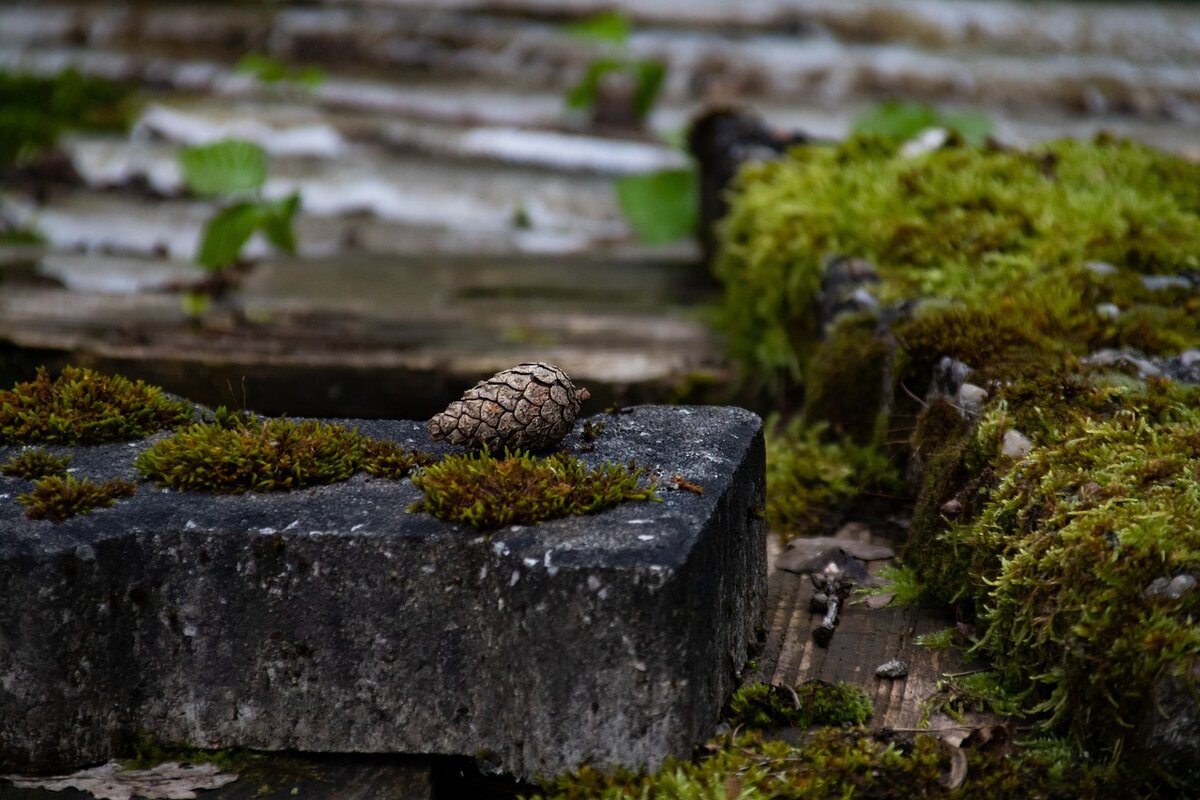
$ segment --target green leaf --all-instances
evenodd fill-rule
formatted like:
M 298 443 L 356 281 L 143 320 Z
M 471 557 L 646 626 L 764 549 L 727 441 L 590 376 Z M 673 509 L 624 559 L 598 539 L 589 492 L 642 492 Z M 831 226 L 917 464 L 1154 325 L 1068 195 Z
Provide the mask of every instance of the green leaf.
M 643 117 L 649 113 L 660 91 L 665 78 L 666 68 L 662 62 L 646 60 L 638 62 L 634 65 L 637 77 L 637 82 L 633 100 L 633 106 L 638 116 Z
M 570 35 L 578 37 L 617 44 L 623 44 L 628 40 L 632 27 L 628 18 L 617 10 L 601 13 L 564 26 L 563 30 Z
M 197 262 L 208 269 L 215 271 L 223 269 L 236 261 L 247 241 L 260 226 L 265 215 L 261 204 L 254 202 L 241 202 L 224 209 L 211 219 L 205 229 L 196 257 Z
M 693 169 L 674 169 L 621 178 L 615 184 L 618 202 L 624 215 L 643 241 L 650 243 L 663 243 L 677 240 L 693 234 L 697 225 L 699 200 L 697 175 Z
M 605 75 L 626 68 L 626 62 L 620 59 L 607 58 L 594 61 L 589 65 L 584 75 L 576 85 L 569 89 L 565 99 L 568 107 L 574 109 L 589 109 L 594 106 L 598 98 L 600 83 Z
M 262 204 L 262 216 L 260 228 L 273 246 L 288 253 L 295 253 L 296 249 L 293 224 L 294 218 L 300 204 L 300 194 L 296 192 L 281 200 Z
M 252 74 L 258 81 L 265 83 L 276 83 L 283 82 L 303 85 L 311 88 L 320 84 L 325 78 L 324 71 L 315 66 L 293 67 L 264 54 L 250 53 L 240 58 L 235 67 L 236 72 Z
M 856 134 L 872 134 L 892 139 L 903 140 L 911 138 L 927 128 L 942 127 L 956 132 L 969 143 L 980 144 L 992 133 L 994 126 L 992 119 L 983 112 L 971 110 L 948 113 L 943 113 L 933 106 L 920 103 L 892 101 L 880 104 L 865 112 L 855 120 L 851 131 Z
M 983 144 L 994 131 L 994 123 L 990 116 L 983 112 L 972 109 L 943 115 L 940 123 L 945 127 L 958 132 L 968 143 L 976 145 Z
M 892 101 L 879 104 L 860 115 L 855 121 L 852 128 L 852 133 L 876 135 L 894 139 L 908 139 L 925 129 L 938 125 L 939 119 L 936 109 L 926 104 L 909 102 Z
M 258 145 L 244 140 L 226 139 L 212 144 L 187 148 L 180 153 L 180 163 L 184 182 L 191 191 L 207 195 L 224 195 L 260 189 L 266 179 L 267 161 L 265 151 Z
M 186 292 L 181 295 L 181 308 L 188 317 L 192 319 L 198 319 L 204 316 L 212 304 L 212 297 L 208 294 L 201 292 Z

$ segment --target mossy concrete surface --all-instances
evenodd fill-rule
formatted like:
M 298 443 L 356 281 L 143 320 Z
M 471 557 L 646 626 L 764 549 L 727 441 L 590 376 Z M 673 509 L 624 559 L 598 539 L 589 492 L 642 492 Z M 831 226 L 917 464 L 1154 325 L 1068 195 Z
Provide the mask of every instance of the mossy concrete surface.
M 502 529 L 488 537 L 405 509 L 420 497 L 411 483 L 356 476 L 342 483 L 289 492 L 219 496 L 142 487 L 131 499 L 57 525 L 27 520 L 16 502 L 0 503 L 0 767 L 10 771 L 58 769 L 111 758 L 131 736 L 150 736 L 167 746 L 332 752 L 481 754 L 513 775 L 555 774 L 587 761 L 601 765 L 657 765 L 666 755 L 687 756 L 710 732 L 741 668 L 765 602 L 764 451 L 759 417 L 737 408 L 639 407 L 609 416 L 598 440 L 584 444 L 577 431 L 564 443 L 591 464 L 636 462 L 662 474 L 662 502 L 626 503 L 603 514 Z M 137 479 L 132 462 L 150 441 L 74 448 L 74 465 L 80 477 Z M 419 422 L 346 422 L 368 435 L 440 453 Z M 0 495 L 16 496 L 29 481 L 0 476 Z M 704 493 L 672 488 L 677 474 Z

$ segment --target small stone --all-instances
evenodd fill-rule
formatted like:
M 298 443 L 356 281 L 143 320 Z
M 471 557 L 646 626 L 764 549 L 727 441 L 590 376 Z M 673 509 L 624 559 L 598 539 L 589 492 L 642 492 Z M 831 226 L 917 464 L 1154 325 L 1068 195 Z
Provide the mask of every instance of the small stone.
M 1163 593 L 1169 599 L 1176 600 L 1180 598 L 1195 587 L 1197 581 L 1195 577 L 1189 574 L 1181 574 L 1172 579 L 1166 587 Z
M 933 152 L 943 147 L 950 138 L 950 133 L 947 129 L 939 127 L 931 127 L 922 131 L 909 141 L 905 142 L 900 151 L 901 158 L 912 158 Z
M 1084 264 L 1084 268 L 1098 276 L 1106 276 L 1114 274 L 1118 271 L 1117 267 L 1111 263 L 1100 261 L 1089 261 Z
M 1119 306 L 1113 303 L 1100 303 L 1095 308 L 1097 315 L 1107 319 L 1115 319 L 1119 317 L 1121 312 Z
M 908 664 L 904 661 L 899 659 L 892 659 L 878 666 L 875 671 L 875 675 L 880 678 L 895 679 L 906 677 L 909 670 Z
M 882 592 L 878 594 L 869 595 L 865 602 L 868 608 L 872 610 L 879 610 L 889 605 L 896 595 L 896 592 Z
M 988 391 L 972 383 L 963 383 L 956 394 L 955 404 L 963 415 L 968 418 L 978 417 L 989 395 Z
M 476 447 L 546 450 L 558 444 L 573 426 L 581 405 L 590 395 L 587 389 L 575 386 L 562 369 L 543 362 L 527 362 L 497 373 L 468 390 L 461 400 L 454 401 L 441 413 L 430 419 L 427 425 L 432 437 L 452 444 Z
M 1004 436 L 1002 449 L 1003 455 L 1011 459 L 1018 460 L 1025 458 L 1032 451 L 1033 445 L 1032 441 L 1023 434 L 1014 429 L 1009 429 Z
M 963 508 L 963 504 L 958 498 L 954 498 L 944 503 L 941 507 L 941 514 L 948 516 L 955 516 L 962 512 Z

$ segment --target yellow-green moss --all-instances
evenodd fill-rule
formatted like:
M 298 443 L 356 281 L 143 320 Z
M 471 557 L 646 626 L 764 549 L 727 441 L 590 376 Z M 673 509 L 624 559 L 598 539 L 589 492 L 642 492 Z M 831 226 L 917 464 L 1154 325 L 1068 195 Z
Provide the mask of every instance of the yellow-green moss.
M 71 456 L 55 456 L 40 448 L 28 447 L 23 449 L 0 466 L 0 474 L 15 477 L 34 480 L 52 475 L 65 475 L 72 460 Z
M 606 772 L 588 766 L 544 783 L 543 797 L 549 800 L 682 800 L 687 797 L 708 800 L 811 800 L 815 798 L 855 798 L 859 800 L 909 800 L 913 798 L 995 798 L 1036 797 L 1045 800 L 1084 800 L 1120 796 L 1140 796 L 1141 786 L 1105 766 L 1090 763 L 1076 751 L 1066 747 L 963 747 L 968 767 L 963 783 L 954 790 L 947 787 L 951 766 L 951 749 L 932 736 L 874 735 L 855 728 L 821 728 L 799 745 L 768 739 L 755 732 L 715 739 L 708 744 L 705 756 L 690 762 L 669 760 L 653 775 L 622 770 Z
M 767 464 L 767 520 L 772 530 L 797 534 L 809 531 L 824 517 L 837 510 L 849 498 L 866 491 L 895 492 L 899 483 L 898 471 L 878 447 L 833 440 L 824 424 L 807 425 L 799 419 L 785 425 L 774 416 L 766 424 Z
M 119 498 L 132 496 L 135 492 L 135 484 L 130 481 L 114 479 L 98 484 L 88 479 L 78 479 L 68 475 L 49 475 L 36 481 L 33 492 L 18 495 L 17 500 L 26 508 L 26 516 L 31 519 L 44 520 L 59 523 L 73 516 L 87 514 L 99 508 L 111 507 Z
M 793 687 L 761 683 L 755 683 L 739 688 L 730 699 L 723 717 L 731 727 L 745 729 L 765 729 L 783 727 L 806 729 L 813 725 L 861 725 L 871 717 L 873 710 L 870 699 L 861 688 L 847 683 L 832 684 L 821 680 L 810 680 Z
M 311 420 L 295 421 L 284 418 L 259 419 L 248 414 L 230 412 L 220 407 L 211 422 L 197 423 L 151 446 L 136 458 L 135 466 L 143 475 L 159 484 L 181 490 L 227 493 L 282 491 L 343 481 L 362 469 L 377 477 L 401 479 L 415 466 L 433 462 L 427 454 L 409 451 L 394 443 L 371 439 L 341 425 Z
M 590 468 L 581 460 L 563 453 L 540 457 L 524 452 L 507 452 L 501 457 L 484 450 L 476 453 L 450 455 L 415 474 L 412 480 L 425 496 L 409 510 L 427 512 L 445 520 L 464 523 L 483 530 L 493 530 L 508 524 L 529 524 L 569 515 L 594 513 L 627 501 L 658 500 L 653 482 L 646 483 L 644 469 L 632 465 L 604 464 Z
M 1135 342 L 1156 352 L 1198 340 L 1198 315 L 1184 303 L 1177 311 L 1141 284 L 1138 273 L 1177 274 L 1200 268 L 1200 190 L 1200 165 L 1128 142 L 1053 142 L 1025 151 L 952 146 L 913 158 L 899 156 L 896 146 L 879 140 L 852 139 L 840 145 L 794 147 L 784 160 L 747 164 L 734 183 L 732 209 L 720 227 L 721 250 L 713 268 L 726 287 L 717 323 L 727 333 L 733 353 L 754 378 L 776 385 L 800 382 L 818 338 L 816 297 L 824 265 L 830 256 L 864 257 L 876 264 L 882 282 L 876 288 L 885 302 L 916 297 L 935 297 L 973 309 L 988 309 L 1004 334 L 1018 340 L 1052 338 L 1065 350 Z M 1147 303 L 1169 310 L 1154 313 L 1153 337 L 1136 321 Z M 1133 312 L 1112 322 L 1095 308 L 1106 301 Z M 1091 260 L 1108 261 L 1116 271 L 1103 275 L 1084 266 Z M 981 331 L 966 335 L 992 349 Z
M 194 414 L 191 404 L 164 396 L 159 388 L 118 376 L 109 376 L 86 369 L 66 367 L 57 379 L 51 379 L 46 370 L 39 368 L 33 381 L 16 384 L 11 390 L 0 390 L 0 444 L 29 444 L 43 442 L 62 444 L 95 444 L 136 439 L 189 422 Z

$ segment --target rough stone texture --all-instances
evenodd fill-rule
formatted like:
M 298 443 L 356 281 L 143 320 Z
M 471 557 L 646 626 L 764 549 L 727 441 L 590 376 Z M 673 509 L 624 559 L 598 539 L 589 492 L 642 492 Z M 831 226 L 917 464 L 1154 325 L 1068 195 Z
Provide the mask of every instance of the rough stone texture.
M 357 476 L 342 484 L 274 495 L 215 496 L 169 493 L 142 483 L 136 496 L 114 507 L 58 525 L 26 521 L 13 499 L 29 482 L 0 479 L 0 769 L 55 769 L 108 759 L 123 736 L 147 732 L 167 744 L 347 752 L 480 754 L 517 776 L 556 772 L 580 763 L 654 765 L 667 754 L 686 755 L 709 731 L 745 657 L 765 601 L 764 451 L 759 417 L 737 408 L 640 407 L 603 418 L 608 427 L 584 457 L 590 462 L 632 460 L 704 486 L 703 495 L 663 486 L 663 503 L 630 503 L 594 517 L 579 517 L 502 530 L 489 538 L 404 509 L 418 497 L 412 484 Z M 77 476 L 136 478 L 131 462 L 145 443 L 76 449 Z M 367 434 L 437 451 L 420 422 L 357 422 Z M 564 444 L 585 450 L 576 431 Z
M 461 399 L 451 403 L 446 410 L 430 419 L 427 428 L 434 439 L 475 447 L 487 446 L 495 453 L 505 448 L 524 448 L 540 451 L 556 446 L 573 427 L 582 402 L 591 397 L 587 388 L 576 387 L 561 368 L 544 362 L 526 362 L 497 373 L 466 391 Z

